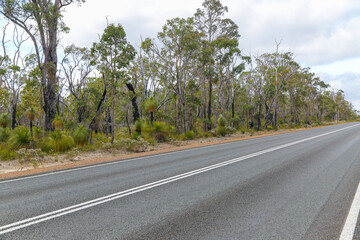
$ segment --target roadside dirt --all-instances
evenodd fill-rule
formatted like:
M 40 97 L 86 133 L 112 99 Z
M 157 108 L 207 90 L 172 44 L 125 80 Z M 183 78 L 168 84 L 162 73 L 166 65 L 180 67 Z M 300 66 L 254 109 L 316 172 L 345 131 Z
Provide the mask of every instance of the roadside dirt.
M 214 137 L 210 138 L 185 141 L 180 141 L 173 143 L 164 143 L 149 147 L 145 152 L 139 153 L 133 153 L 122 151 L 118 151 L 112 152 L 104 150 L 99 150 L 91 152 L 81 152 L 77 154 L 60 154 L 51 156 L 47 156 L 40 160 L 36 161 L 35 160 L 29 161 L 22 160 L 0 161 L 0 180 L 19 177 L 36 174 L 80 167 L 96 164 L 122 160 L 158 154 L 175 151 L 218 144 L 254 138 L 304 130 L 305 129 L 292 129 L 290 130 L 279 130 L 276 132 L 263 131 L 255 132 L 251 135 L 250 133 L 237 133 L 230 136 L 218 138 Z

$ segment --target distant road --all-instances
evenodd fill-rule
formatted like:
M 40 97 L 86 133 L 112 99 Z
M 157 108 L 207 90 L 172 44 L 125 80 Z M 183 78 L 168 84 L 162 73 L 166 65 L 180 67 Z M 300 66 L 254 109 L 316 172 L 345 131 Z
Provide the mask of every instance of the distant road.
M 0 181 L 0 239 L 182 239 L 242 239 L 246 240 L 257 239 L 339 239 L 351 207 L 356 205 L 354 198 L 360 179 L 360 126 L 357 122 L 259 138 L 176 152 L 83 168 L 4 181 Z M 355 228 L 350 235 L 355 235 L 354 239 L 360 239 L 360 223 L 356 222 L 358 209 L 353 207 L 355 211 L 355 220 L 349 220 Z

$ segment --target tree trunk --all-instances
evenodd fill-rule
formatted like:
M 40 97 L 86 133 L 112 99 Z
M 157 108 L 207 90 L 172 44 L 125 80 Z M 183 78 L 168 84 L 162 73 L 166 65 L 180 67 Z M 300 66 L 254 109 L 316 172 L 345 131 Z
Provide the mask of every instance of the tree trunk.
M 12 105 L 11 118 L 11 128 L 14 129 L 16 125 L 16 117 L 17 107 L 17 103 L 15 100 Z
M 140 117 L 137 101 L 137 97 L 134 89 L 132 84 L 130 83 L 126 83 L 126 85 L 129 91 L 133 93 L 133 96 L 131 100 L 132 101 L 133 113 L 133 117 L 135 123 Z
M 89 125 L 89 129 L 94 130 L 95 130 L 94 125 L 95 127 L 96 119 L 99 115 L 101 111 L 100 112 L 103 102 L 105 101 L 106 95 L 107 90 L 105 86 L 104 85 L 104 90 L 101 98 L 98 104 L 96 113 L 95 114 L 95 115 L 91 121 Z
M 208 127 L 208 130 L 211 130 L 212 127 L 211 124 L 212 126 L 211 122 L 211 118 L 212 114 L 211 109 L 212 105 L 211 107 L 212 99 L 212 80 L 210 76 L 209 83 L 209 92 L 208 107 L 208 117 L 209 123 L 207 127 Z
M 115 116 L 114 118 L 115 112 L 114 114 L 115 110 L 115 99 L 114 90 L 114 86 L 112 86 L 112 99 L 111 116 L 111 142 L 113 145 L 114 141 L 114 133 L 115 129 L 114 131 L 115 125 Z

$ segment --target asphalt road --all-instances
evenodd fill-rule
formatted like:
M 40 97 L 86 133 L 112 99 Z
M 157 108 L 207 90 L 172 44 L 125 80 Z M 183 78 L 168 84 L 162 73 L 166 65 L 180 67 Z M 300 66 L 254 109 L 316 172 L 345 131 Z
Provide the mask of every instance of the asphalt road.
M 247 140 L 107 164 L 0 182 L 0 239 L 247 239 L 338 239 L 341 233 L 360 180 L 360 124 L 352 123 Z M 360 225 L 358 221 L 354 239 L 360 239 Z

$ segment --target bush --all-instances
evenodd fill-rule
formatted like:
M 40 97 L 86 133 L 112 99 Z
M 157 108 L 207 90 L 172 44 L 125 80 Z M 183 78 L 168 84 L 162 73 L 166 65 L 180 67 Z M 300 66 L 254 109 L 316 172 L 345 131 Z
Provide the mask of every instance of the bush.
M 135 124 L 135 128 L 136 132 L 140 133 L 142 129 L 142 122 L 140 119 L 136 121 Z
M 75 144 L 74 140 L 71 136 L 65 135 L 61 132 L 57 130 L 57 131 L 52 132 L 50 137 L 45 138 L 42 142 L 42 146 L 41 147 L 42 151 L 47 152 L 63 152 L 71 149 Z
M 232 134 L 236 132 L 236 129 L 232 127 L 228 126 L 227 125 L 226 130 L 228 134 Z
M 195 139 L 195 135 L 196 136 L 194 132 L 192 131 L 186 131 L 184 135 L 184 139 L 186 140 L 190 140 Z
M 0 127 L 5 128 L 9 125 L 10 121 L 10 119 L 7 113 L 4 113 L 0 114 Z
M 64 122 L 60 116 L 56 116 L 58 117 L 54 118 L 51 124 L 51 126 L 57 130 L 60 130 L 64 128 Z
M 30 143 L 30 134 L 27 128 L 22 126 L 18 126 L 20 127 L 15 128 L 10 135 L 9 139 L 8 140 L 8 145 L 10 148 L 11 149 L 15 150 L 21 148 L 28 148 Z
M 218 126 L 216 130 L 217 137 L 218 136 L 226 136 L 227 135 L 227 131 L 226 127 L 220 126 Z
M 148 123 L 144 124 L 142 132 L 146 137 L 155 139 L 158 142 L 165 142 L 169 139 L 172 129 L 169 125 L 168 127 L 164 122 L 153 122 L 152 126 L 149 124 Z
M 237 129 L 239 129 L 241 124 L 241 119 L 238 117 L 234 117 L 236 118 L 231 118 L 230 121 L 233 127 Z
M 0 159 L 4 161 L 11 160 L 15 159 L 16 155 L 17 154 L 13 151 L 7 148 L 5 149 L 0 150 Z
M 145 141 L 143 138 L 139 138 L 138 140 L 126 138 L 121 138 L 123 139 L 119 139 L 120 146 L 124 147 L 127 151 L 134 152 L 142 152 L 146 151 L 147 147 L 149 146 L 149 142 Z
M 80 125 L 75 131 L 73 135 L 73 138 L 75 142 L 77 145 L 84 146 L 88 142 L 90 135 L 90 131 L 82 125 Z
M 224 115 L 220 115 L 217 121 L 218 126 L 223 127 L 227 126 L 226 125 L 226 119 L 222 116 Z
M 10 130 L 7 128 L 0 128 L 0 142 L 6 142 L 8 139 L 10 135 Z

